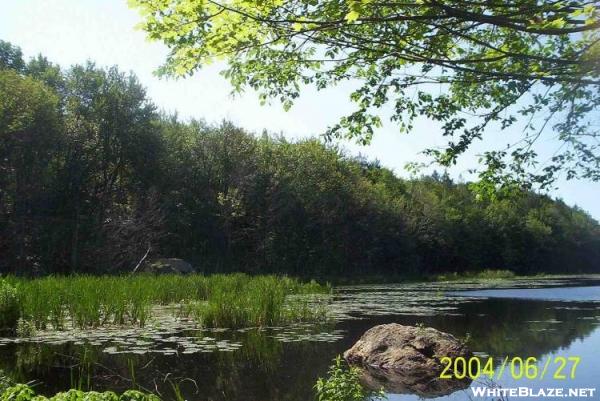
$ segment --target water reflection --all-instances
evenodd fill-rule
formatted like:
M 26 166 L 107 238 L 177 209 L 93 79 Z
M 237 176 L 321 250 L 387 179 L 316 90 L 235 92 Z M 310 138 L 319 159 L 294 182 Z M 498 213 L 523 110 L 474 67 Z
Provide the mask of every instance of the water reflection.
M 554 354 L 566 356 L 581 354 L 582 360 L 576 379 L 561 385 L 580 386 L 596 386 L 600 381 L 595 374 L 600 368 L 600 305 L 597 300 L 583 299 L 577 289 L 570 289 L 568 297 L 555 300 L 508 298 L 492 298 L 490 293 L 473 293 L 448 296 L 448 291 L 481 289 L 481 285 L 468 283 L 349 287 L 338 291 L 332 306 L 336 322 L 331 327 L 210 332 L 183 330 L 166 334 L 163 343 L 156 338 L 139 341 L 154 341 L 153 345 L 132 345 L 130 341 L 115 353 L 105 352 L 115 344 L 93 342 L 37 343 L 0 341 L 0 368 L 20 382 L 38 381 L 38 393 L 49 394 L 75 386 L 83 388 L 123 390 L 134 386 L 161 393 L 165 399 L 174 399 L 173 384 L 177 384 L 186 399 L 204 401 L 262 401 L 279 400 L 302 401 L 314 399 L 313 385 L 317 378 L 325 375 L 332 359 L 350 347 L 368 329 L 377 324 L 389 323 L 412 324 L 422 323 L 460 338 L 468 339 L 471 350 L 500 359 L 506 355 L 541 358 Z M 441 400 L 460 400 L 472 398 L 467 389 L 439 398 Z M 390 400 L 417 400 L 417 394 L 389 395 Z M 514 384 L 508 377 L 498 384 L 505 387 Z M 398 388 L 394 388 L 387 382 L 390 392 L 403 392 Z M 587 288 L 580 291 L 588 293 L 595 290 Z M 143 352 L 146 348 L 158 352 Z M 523 380 L 517 385 L 528 385 Z
M 467 389 L 473 380 L 467 379 L 460 380 L 456 379 L 444 379 L 427 377 L 421 378 L 409 375 L 400 375 L 396 373 L 368 367 L 362 370 L 361 380 L 362 384 L 374 391 L 382 389 L 389 394 L 401 394 L 416 395 L 421 398 L 437 398 L 451 394 L 457 391 Z

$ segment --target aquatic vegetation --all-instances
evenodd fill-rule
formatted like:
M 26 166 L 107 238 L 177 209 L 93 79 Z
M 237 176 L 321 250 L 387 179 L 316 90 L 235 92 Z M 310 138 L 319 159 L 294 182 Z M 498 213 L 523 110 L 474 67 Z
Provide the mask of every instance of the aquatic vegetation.
M 345 331 L 341 330 L 326 330 L 325 327 L 322 331 L 317 328 L 311 328 L 307 327 L 303 329 L 298 327 L 291 327 L 276 332 L 273 338 L 283 343 L 312 342 L 327 342 L 332 343 L 337 341 L 343 339 Z
M 0 366 L 15 382 L 24 383 L 33 380 L 44 383 L 39 391 L 48 396 L 68 388 L 123 391 L 128 388 L 155 389 L 164 400 L 177 398 L 169 384 L 170 379 L 176 384 L 185 379 L 180 390 L 185 399 L 238 401 L 250 399 L 273 400 L 315 400 L 315 382 L 319 375 L 326 380 L 331 357 L 347 349 L 347 342 L 373 325 L 389 321 L 412 325 L 420 322 L 464 339 L 470 333 L 470 348 L 495 358 L 505 355 L 540 355 L 566 347 L 576 339 L 587 338 L 600 322 L 598 305 L 589 303 L 547 303 L 475 297 L 459 291 L 490 288 L 549 286 L 565 285 L 563 279 L 541 281 L 521 278 L 502 281 L 464 281 L 368 285 L 336 288 L 334 294 L 303 294 L 305 287 L 294 288 L 293 279 L 287 288 L 284 309 L 297 302 L 309 309 L 313 302 L 327 302 L 328 315 L 336 319 L 320 324 L 313 321 L 237 329 L 201 327 L 188 310 L 190 297 L 169 283 L 191 287 L 187 283 L 195 281 L 203 285 L 202 298 L 193 302 L 206 302 L 215 293 L 217 282 L 208 277 L 189 276 L 160 281 L 164 289 L 150 295 L 164 297 L 164 301 L 155 301 L 145 326 L 104 324 L 82 329 L 73 326 L 67 312 L 64 331 L 46 330 L 27 338 L 0 338 Z M 242 279 L 227 277 L 218 279 L 237 291 L 246 288 Z M 288 369 L 292 366 L 309 366 L 311 369 Z M 378 388 L 376 383 L 364 381 L 371 388 Z
M 318 401 L 363 401 L 371 399 L 379 399 L 384 398 L 384 394 L 382 390 L 375 392 L 366 388 L 361 384 L 360 379 L 361 372 L 359 368 L 350 366 L 338 355 L 334 360 L 332 365 L 329 369 L 327 378 L 319 378 L 315 386 Z
M 19 316 L 19 308 L 17 292 L 17 289 L 4 280 L 0 280 L 0 330 L 15 330 Z
M 36 334 L 36 330 L 35 325 L 31 322 L 27 320 L 20 318 L 19 317 L 16 327 L 16 333 L 17 337 L 25 338 L 34 336 Z
M 218 276 L 212 283 L 206 300 L 190 304 L 190 313 L 200 324 L 206 327 L 224 327 L 235 328 L 273 326 L 281 324 L 302 321 L 316 321 L 325 319 L 325 310 L 316 306 L 310 307 L 309 300 L 301 297 L 287 297 L 293 294 L 307 294 L 313 291 L 323 291 L 322 287 L 317 286 L 313 283 L 303 286 L 299 286 L 292 280 L 288 278 L 280 279 L 273 276 L 261 276 L 248 280 L 244 276 L 235 275 L 231 276 Z
M 113 392 L 103 392 L 103 393 L 92 391 L 88 392 L 72 389 L 66 392 L 59 393 L 52 397 L 48 398 L 37 394 L 32 387 L 24 384 L 18 384 L 4 390 L 0 395 L 0 401 L 90 401 L 161 401 L 156 395 L 144 393 L 134 390 L 129 390 L 120 395 Z
M 469 280 L 471 279 L 476 280 L 493 280 L 510 279 L 514 279 L 516 276 L 514 272 L 509 270 L 495 270 L 487 269 L 482 271 L 474 272 L 455 272 L 436 275 L 434 278 L 435 281 L 446 281 Z
M 26 325 L 37 330 L 65 330 L 68 326 L 79 329 L 94 328 L 110 325 L 126 325 L 144 327 L 154 316 L 154 306 L 179 305 L 179 317 L 192 316 L 205 327 L 238 327 L 274 325 L 284 322 L 317 320 L 324 315 L 324 308 L 314 307 L 298 295 L 329 292 L 331 288 L 312 282 L 304 283 L 290 277 L 264 276 L 250 276 L 242 274 L 208 276 L 198 275 L 181 276 L 175 275 L 154 276 L 150 275 L 120 276 L 99 276 L 49 277 L 32 280 L 10 277 L 3 281 L 0 288 L 0 308 L 3 312 L 0 316 L 0 327 L 16 328 L 19 318 L 23 319 L 22 329 Z M 299 297 L 288 300 L 291 295 Z

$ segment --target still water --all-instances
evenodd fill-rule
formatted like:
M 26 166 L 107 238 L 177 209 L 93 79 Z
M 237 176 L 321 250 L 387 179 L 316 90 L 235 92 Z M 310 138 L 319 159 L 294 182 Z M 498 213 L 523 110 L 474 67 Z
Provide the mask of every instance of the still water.
M 354 286 L 337 288 L 331 304 L 332 323 L 327 325 L 237 330 L 199 330 L 189 323 L 166 317 L 143 329 L 90 331 L 50 334 L 26 340 L 0 339 L 0 369 L 19 382 L 36 382 L 38 393 L 51 394 L 73 387 L 98 390 L 123 390 L 135 387 L 161 394 L 166 400 L 175 398 L 173 388 L 179 388 L 186 400 L 253 401 L 288 400 L 305 401 L 314 399 L 313 385 L 318 377 L 324 376 L 332 359 L 350 347 L 370 327 L 383 323 L 423 324 L 468 340 L 469 347 L 480 357 L 492 357 L 498 367 L 504 357 L 536 357 L 542 370 L 545 359 L 560 356 L 581 358 L 573 379 L 557 381 L 549 374 L 543 379 L 515 379 L 506 373 L 500 380 L 477 379 L 470 386 L 530 387 L 534 389 L 545 387 L 600 387 L 600 282 L 597 277 L 576 279 L 516 280 L 495 285 L 468 282 Z M 464 389 L 435 400 L 491 399 L 473 396 L 471 389 Z M 397 401 L 418 400 L 419 396 L 408 394 L 388 394 L 388 399 Z

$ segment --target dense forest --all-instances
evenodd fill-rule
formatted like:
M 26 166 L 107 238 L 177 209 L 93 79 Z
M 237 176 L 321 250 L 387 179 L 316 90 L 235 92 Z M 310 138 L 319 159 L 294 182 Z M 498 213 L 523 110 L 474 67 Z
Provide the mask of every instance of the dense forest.
M 349 156 L 339 149 L 312 138 L 294 142 L 269 134 L 254 135 L 225 121 L 216 126 L 199 121 L 185 121 L 158 111 L 135 76 L 89 63 L 62 69 L 41 56 L 25 61 L 19 48 L 0 40 L 0 272 L 21 274 L 114 273 L 130 271 L 147 252 L 152 257 L 177 257 L 186 259 L 203 272 L 241 271 L 251 273 L 277 272 L 301 276 L 404 275 L 487 269 L 509 269 L 519 273 L 600 271 L 600 226 L 586 212 L 531 191 L 491 198 L 475 196 L 469 183 L 455 183 L 445 174 L 403 180 L 376 162 Z

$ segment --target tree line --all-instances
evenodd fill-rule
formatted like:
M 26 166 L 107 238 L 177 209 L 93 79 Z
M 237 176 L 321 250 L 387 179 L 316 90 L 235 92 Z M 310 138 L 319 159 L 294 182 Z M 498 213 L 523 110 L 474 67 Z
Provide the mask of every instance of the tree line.
M 135 75 L 123 73 L 116 68 L 100 68 L 90 62 L 64 69 L 40 56 L 25 61 L 19 48 L 0 40 L 0 272 L 22 274 L 118 273 L 131 271 L 145 255 L 184 258 L 204 272 L 284 273 L 301 276 L 408 275 L 487 269 L 509 269 L 518 273 L 595 271 L 600 268 L 600 225 L 583 210 L 531 191 L 496 197 L 482 197 L 471 191 L 473 183 L 453 182 L 445 173 L 404 180 L 374 161 L 348 155 L 338 148 L 314 139 L 291 141 L 269 134 L 255 135 L 226 121 L 217 125 L 195 120 L 187 121 L 160 112 L 150 100 Z

